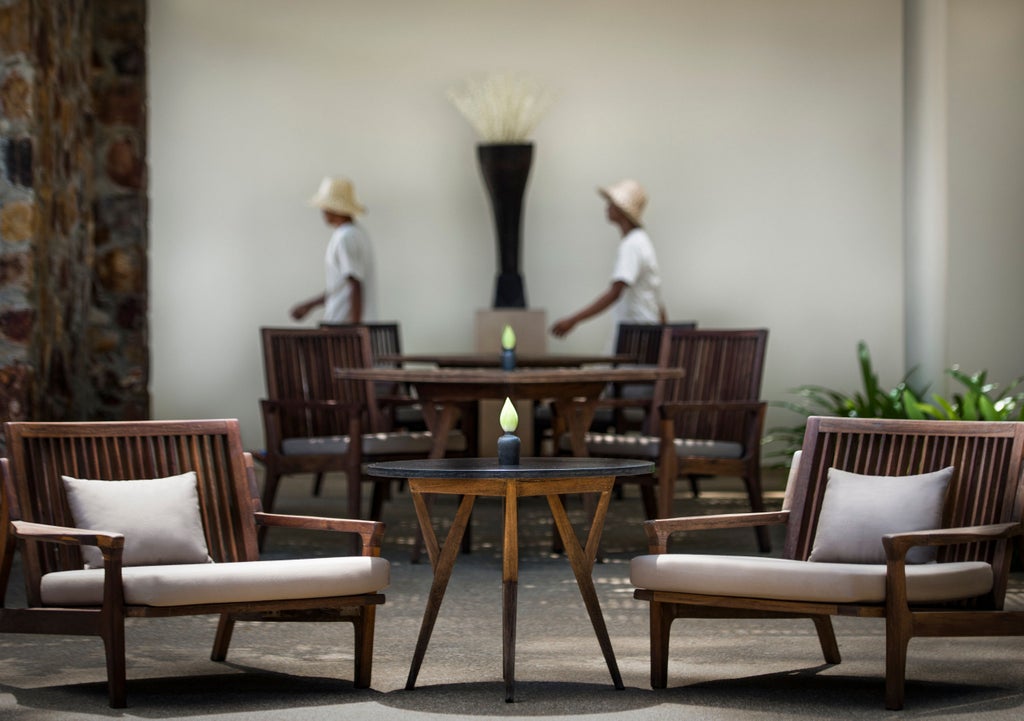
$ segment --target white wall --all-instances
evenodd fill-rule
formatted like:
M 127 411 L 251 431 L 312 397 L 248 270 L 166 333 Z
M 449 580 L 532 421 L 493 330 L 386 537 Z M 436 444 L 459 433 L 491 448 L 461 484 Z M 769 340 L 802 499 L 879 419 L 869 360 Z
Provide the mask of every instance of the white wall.
M 1024 374 L 1024 331 L 1020 320 L 1024 307 L 1024 83 L 1024 3 L 1019 0 L 959 0 L 951 6 L 950 68 L 950 205 L 949 364 L 957 363 L 967 372 L 989 369 L 989 379 L 1004 385 Z M 960 387 L 952 382 L 951 391 Z
M 559 97 L 534 134 L 535 160 L 524 208 L 523 268 L 529 303 L 555 319 L 589 301 L 606 287 L 617 240 L 594 188 L 631 175 L 647 185 L 651 198 L 646 224 L 659 250 L 670 317 L 718 327 L 770 327 L 764 398 L 788 399 L 787 388 L 811 382 L 853 390 L 858 385 L 854 352 L 858 339 L 867 340 L 885 383 L 902 376 L 901 7 L 892 0 L 636 0 L 522 0 L 511 2 L 389 0 L 377 3 L 335 0 L 162 0 L 150 4 L 152 383 L 155 417 L 240 417 L 248 446 L 262 443 L 257 402 L 264 390 L 257 328 L 292 324 L 286 311 L 293 302 L 320 290 L 326 229 L 305 202 L 325 173 L 355 178 L 379 258 L 381 316 L 400 321 L 407 351 L 471 350 L 473 314 L 490 305 L 496 262 L 491 218 L 475 161 L 473 131 L 446 99 L 445 91 L 470 76 L 497 71 L 526 72 L 556 91 Z M 551 351 L 600 351 L 611 328 L 606 316 L 583 325 L 565 341 L 550 340 Z M 996 364 L 983 350 L 1002 343 L 983 328 L 972 328 L 978 363 Z M 1000 227 L 1007 240 L 1024 226 L 1018 214 Z

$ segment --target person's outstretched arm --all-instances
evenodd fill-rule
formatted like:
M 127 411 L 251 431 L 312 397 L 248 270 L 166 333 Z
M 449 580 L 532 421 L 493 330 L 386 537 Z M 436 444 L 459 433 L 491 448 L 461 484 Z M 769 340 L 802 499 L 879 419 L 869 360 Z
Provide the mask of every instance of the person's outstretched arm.
M 557 337 L 562 337 L 566 335 L 579 323 L 601 313 L 617 301 L 627 286 L 624 281 L 614 281 L 606 291 L 591 303 L 574 314 L 558 320 L 550 329 L 551 333 Z

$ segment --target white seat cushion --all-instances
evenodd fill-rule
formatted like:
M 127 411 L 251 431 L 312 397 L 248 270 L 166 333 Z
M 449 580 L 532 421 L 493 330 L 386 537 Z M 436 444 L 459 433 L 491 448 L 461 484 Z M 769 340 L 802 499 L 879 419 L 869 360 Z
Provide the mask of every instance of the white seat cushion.
M 171 606 L 329 597 L 376 593 L 389 586 L 390 566 L 387 560 L 379 557 L 353 556 L 347 557 L 199 564 L 126 567 L 122 569 L 125 602 L 132 605 Z M 102 601 L 103 569 L 86 569 L 48 573 L 41 580 L 41 597 L 44 605 L 55 606 L 99 605 Z
M 606 456 L 647 458 L 656 459 L 660 454 L 660 437 L 634 434 L 611 434 L 587 433 L 585 437 L 588 452 L 595 457 Z M 674 444 L 679 458 L 688 457 L 740 458 L 743 454 L 743 445 L 735 442 L 694 439 L 675 439 Z M 568 434 L 564 434 L 560 441 L 561 450 L 571 450 Z
M 378 454 L 429 454 L 433 447 L 433 435 L 429 432 L 394 432 L 386 433 L 362 434 L 362 451 L 363 455 Z M 330 437 L 291 438 L 282 440 L 282 454 L 291 455 L 343 454 L 348 451 L 350 441 L 349 436 L 328 436 Z M 445 451 L 454 452 L 465 451 L 467 447 L 466 436 L 460 431 L 454 430 L 449 433 Z
M 631 560 L 630 580 L 636 588 L 695 594 L 833 603 L 880 603 L 885 601 L 886 565 L 809 562 L 776 558 L 683 554 L 656 554 L 637 557 Z M 991 591 L 993 580 L 991 565 L 981 562 L 922 563 L 906 567 L 908 598 L 913 603 L 949 601 L 974 597 Z

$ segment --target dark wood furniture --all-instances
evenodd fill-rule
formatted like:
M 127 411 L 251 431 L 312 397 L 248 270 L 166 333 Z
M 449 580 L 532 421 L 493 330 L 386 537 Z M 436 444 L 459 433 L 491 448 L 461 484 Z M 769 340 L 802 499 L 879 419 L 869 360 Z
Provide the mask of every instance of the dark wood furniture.
M 518 571 L 518 504 L 520 498 L 532 496 L 546 497 L 615 687 L 621 689 L 623 685 L 592 578 L 592 570 L 604 525 L 613 484 L 617 476 L 652 472 L 653 464 L 647 462 L 599 459 L 547 458 L 526 458 L 518 465 L 499 465 L 495 459 L 448 459 L 370 464 L 369 473 L 408 480 L 433 570 L 434 576 L 406 685 L 407 690 L 414 687 L 475 501 L 478 496 L 504 498 L 503 563 L 503 676 L 507 701 L 514 701 L 514 682 Z M 585 544 L 581 545 L 559 495 L 570 493 L 598 494 L 598 499 Z M 454 494 L 462 497 L 448 532 L 443 548 L 439 546 L 424 494 Z
M 598 408 L 592 428 L 598 432 L 605 432 L 611 427 L 618 433 L 643 430 L 650 404 L 644 403 L 653 397 L 653 383 L 634 383 L 630 384 L 614 383 L 609 386 L 605 397 Z M 696 328 L 695 321 L 665 324 L 621 323 L 617 326 L 615 354 L 631 359 L 619 362 L 639 365 L 658 365 L 661 355 L 662 342 L 666 335 L 666 331 L 671 329 L 692 330 Z
M 569 435 L 569 444 L 575 456 L 588 456 L 585 437 L 601 392 L 611 382 L 648 382 L 681 377 L 683 371 L 673 368 L 602 368 L 558 369 L 524 368 L 512 371 L 486 368 L 469 369 L 451 368 L 423 369 L 360 369 L 339 367 L 336 371 L 337 378 L 347 380 L 404 382 L 414 389 L 424 408 L 424 416 L 435 440 L 430 458 L 442 458 L 447 454 L 442 440 L 451 429 L 460 413 L 472 413 L 476 401 L 488 399 L 536 400 L 551 399 Z M 471 429 L 475 423 L 465 423 Z
M 833 565 L 808 561 L 816 536 L 829 467 L 866 475 L 903 476 L 956 467 L 945 498 L 941 528 L 888 535 L 879 538 L 887 562 L 877 570 L 884 576 L 884 597 L 876 602 L 862 602 L 768 598 L 754 579 L 747 593 L 713 595 L 639 588 L 635 598 L 650 602 L 651 682 L 654 688 L 666 687 L 670 624 L 677 618 L 809 618 L 815 622 L 825 662 L 835 664 L 841 660 L 831 622 L 831 615 L 884 619 L 886 632 L 886 708 L 902 708 L 908 642 L 915 637 L 1024 635 L 1024 613 L 1003 610 L 1012 550 L 1009 540 L 1022 536 L 1024 423 L 876 420 L 815 417 L 808 422 L 799 465 L 786 495 L 793 500 L 781 511 L 653 520 L 645 523 L 651 554 L 665 554 L 670 533 L 779 524 L 786 526 L 784 562 L 808 567 Z M 938 548 L 937 564 L 918 564 L 918 570 L 942 573 L 942 564 L 979 561 L 991 565 L 991 590 L 977 597 L 947 602 L 913 603 L 908 602 L 908 574 L 915 569 L 905 561 L 908 550 L 919 545 Z M 715 556 L 717 568 L 733 562 L 733 557 Z M 838 590 L 829 585 L 822 590 L 827 594 Z M 852 564 L 861 573 L 866 564 Z
M 743 478 L 753 511 L 764 509 L 760 476 L 760 449 L 766 403 L 759 399 L 768 331 L 763 329 L 745 330 L 706 330 L 666 329 L 660 352 L 659 367 L 678 369 L 681 375 L 656 382 L 645 429 L 639 434 L 588 434 L 585 441 L 591 456 L 657 458 L 657 504 L 648 483 L 640 484 L 647 516 L 671 517 L 676 478 L 727 475 Z M 770 551 L 770 539 L 764 528 L 755 528 L 760 551 Z
M 105 644 L 110 706 L 126 706 L 125 618 L 153 618 L 215 613 L 220 619 L 210 658 L 224 661 L 236 620 L 285 621 L 346 621 L 355 626 L 355 685 L 368 688 L 371 678 L 375 608 L 385 600 L 380 592 L 317 598 L 286 598 L 192 605 L 133 605 L 126 601 L 122 577 L 137 569 L 121 565 L 126 536 L 112 531 L 75 528 L 61 476 L 108 480 L 159 478 L 193 471 L 197 474 L 200 511 L 207 548 L 215 564 L 193 564 L 218 573 L 218 565 L 258 562 L 257 527 L 263 525 L 354 533 L 360 536 L 363 556 L 378 557 L 384 528 L 380 522 L 280 515 L 262 512 L 250 454 L 243 451 L 238 423 L 232 420 L 79 423 L 5 423 L 8 458 L 0 459 L 5 504 L 10 519 L 0 531 L 3 547 L 0 593 L 7 589 L 16 550 L 21 553 L 28 608 L 0 608 L 0 632 L 100 636 Z M 46 606 L 41 585 L 43 575 L 83 568 L 82 546 L 98 546 L 103 556 L 101 604 L 67 607 Z
M 348 380 L 339 378 L 335 371 L 339 368 L 366 370 L 374 368 L 369 329 L 360 325 L 313 328 L 261 328 L 261 335 L 268 397 L 261 401 L 266 447 L 253 455 L 265 466 L 263 507 L 272 510 L 281 477 L 290 474 L 344 472 L 347 480 L 347 516 L 362 517 L 362 481 L 361 465 L 364 461 L 426 456 L 435 444 L 429 433 L 392 431 L 374 380 Z M 368 517 L 379 520 L 382 503 L 389 491 L 388 482 L 375 482 Z M 437 442 L 443 449 L 465 450 L 465 438 L 448 433 Z M 412 399 L 391 398 L 384 401 L 411 403 Z
M 372 362 L 374 367 L 391 368 L 400 367 L 402 363 L 402 345 L 400 324 L 394 321 L 353 324 L 320 323 L 320 327 L 365 327 L 369 334 Z M 399 402 L 382 404 L 382 411 L 389 430 L 426 431 L 422 415 L 417 405 L 408 402 L 409 392 L 405 386 L 391 384 L 382 384 L 376 388 L 379 399 L 395 399 Z M 314 493 L 319 494 L 319 486 Z M 321 474 L 318 479 L 323 479 Z
M 382 360 L 400 365 L 411 364 L 433 365 L 444 368 L 499 368 L 502 362 L 501 353 L 423 354 L 392 354 L 382 356 Z M 615 364 L 633 362 L 634 356 L 627 354 L 617 354 L 611 355 L 597 354 L 516 354 L 516 368 L 545 368 L 549 369 L 566 368 L 573 368 L 590 365 Z

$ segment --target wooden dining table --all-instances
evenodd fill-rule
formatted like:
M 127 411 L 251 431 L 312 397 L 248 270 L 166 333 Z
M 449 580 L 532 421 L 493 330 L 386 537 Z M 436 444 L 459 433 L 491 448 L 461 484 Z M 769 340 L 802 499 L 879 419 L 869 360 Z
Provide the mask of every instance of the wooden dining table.
M 585 435 L 592 422 L 600 396 L 609 383 L 639 383 L 681 378 L 684 372 L 680 368 L 640 367 L 522 368 L 508 371 L 497 368 L 340 368 L 335 371 L 338 379 L 361 380 L 405 385 L 413 390 L 421 403 L 425 422 L 434 439 L 430 458 L 445 457 L 446 440 L 460 413 L 475 415 L 476 402 L 489 399 L 550 400 L 557 420 L 569 435 L 573 456 L 587 457 Z M 475 422 L 463 423 L 464 428 L 475 429 Z
M 374 358 L 377 362 L 402 366 L 407 364 L 430 365 L 446 368 L 500 368 L 502 363 L 501 353 L 422 353 L 418 354 L 381 355 Z M 517 368 L 576 368 L 595 365 L 618 365 L 636 362 L 636 357 L 628 354 L 516 354 L 515 362 Z

